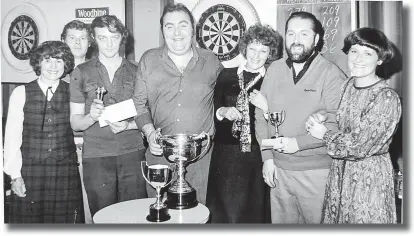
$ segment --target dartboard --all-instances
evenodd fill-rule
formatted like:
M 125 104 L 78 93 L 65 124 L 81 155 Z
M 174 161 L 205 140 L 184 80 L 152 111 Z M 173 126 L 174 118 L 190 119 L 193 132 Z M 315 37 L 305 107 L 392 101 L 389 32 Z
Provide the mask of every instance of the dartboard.
M 12 53 L 17 59 L 22 60 L 27 60 L 29 57 L 29 53 L 32 49 L 38 45 L 39 39 L 39 34 L 38 29 L 33 19 L 28 16 L 24 15 L 20 15 L 11 23 L 8 34 L 8 41 L 9 47 Z
M 232 59 L 239 54 L 238 45 L 241 37 L 246 30 L 246 25 L 242 16 L 234 7 L 223 4 L 217 4 L 203 12 L 196 26 L 196 39 L 200 47 L 211 50 L 215 54 L 217 55 L 220 61 L 227 61 Z

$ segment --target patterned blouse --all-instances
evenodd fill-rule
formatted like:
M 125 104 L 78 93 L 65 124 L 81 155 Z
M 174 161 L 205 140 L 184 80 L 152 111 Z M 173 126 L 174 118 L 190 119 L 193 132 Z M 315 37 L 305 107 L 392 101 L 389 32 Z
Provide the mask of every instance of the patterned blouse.
M 382 80 L 372 85 L 365 87 L 356 87 L 354 83 L 355 79 L 351 78 L 344 86 L 337 115 L 339 131 L 328 131 L 324 137 L 327 147 L 328 154 L 334 159 L 330 171 L 327 182 L 321 223 L 396 223 L 396 213 L 393 176 L 393 168 L 388 150 L 401 115 L 401 104 L 398 94 L 388 86 L 386 82 Z

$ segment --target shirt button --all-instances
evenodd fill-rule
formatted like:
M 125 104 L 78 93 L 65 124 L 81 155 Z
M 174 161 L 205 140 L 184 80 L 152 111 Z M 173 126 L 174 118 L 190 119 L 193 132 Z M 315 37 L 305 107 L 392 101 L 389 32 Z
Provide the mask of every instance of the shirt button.
M 48 133 L 48 137 L 51 137 L 53 135 L 49 134 Z
M 49 119 L 48 118 L 48 122 L 51 122 L 53 120 Z
M 181 92 L 182 92 L 182 89 L 178 90 Z
M 52 152 L 52 149 L 48 149 L 48 152 Z
M 175 120 L 178 122 L 179 120 L 180 119 Z
M 178 106 L 181 106 L 181 104 L 178 104 Z
M 51 105 L 49 105 L 46 107 L 50 109 L 51 107 Z

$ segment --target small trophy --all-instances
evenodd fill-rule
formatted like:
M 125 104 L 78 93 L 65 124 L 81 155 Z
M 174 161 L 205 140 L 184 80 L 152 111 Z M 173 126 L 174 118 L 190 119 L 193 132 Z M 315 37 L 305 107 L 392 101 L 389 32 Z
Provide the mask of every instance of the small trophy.
M 102 101 L 103 99 L 103 95 L 108 91 L 103 87 L 98 87 L 97 89 L 96 87 L 95 94 L 96 92 L 96 97 L 97 99 Z
M 283 123 L 285 119 L 286 113 L 283 109 L 282 111 L 276 112 L 270 112 L 269 115 L 269 120 L 271 123 L 271 124 L 275 126 L 275 135 L 271 137 L 272 139 L 280 137 L 278 127 Z
M 161 189 L 169 184 L 172 180 L 172 169 L 169 167 L 171 166 L 158 164 L 148 166 L 146 161 L 141 161 L 141 167 L 142 173 L 145 179 L 150 185 L 156 189 L 157 193 L 157 198 L 155 203 L 150 205 L 149 210 L 149 215 L 145 218 L 151 222 L 163 222 L 168 220 L 172 217 L 168 214 L 168 209 L 161 199 L 161 195 L 160 193 Z
M 177 179 L 172 183 L 167 192 L 167 199 L 166 203 L 168 208 L 175 209 L 187 209 L 192 208 L 198 205 L 198 202 L 196 198 L 196 190 L 185 180 L 184 175 L 186 171 L 185 169 L 188 164 L 195 162 L 200 158 L 204 156 L 209 148 L 210 144 L 210 136 L 205 131 L 200 134 L 185 134 L 163 135 L 159 133 L 157 142 L 163 147 L 163 154 L 167 161 L 171 163 L 175 163 L 177 175 Z M 207 137 L 207 144 L 202 152 L 202 141 Z

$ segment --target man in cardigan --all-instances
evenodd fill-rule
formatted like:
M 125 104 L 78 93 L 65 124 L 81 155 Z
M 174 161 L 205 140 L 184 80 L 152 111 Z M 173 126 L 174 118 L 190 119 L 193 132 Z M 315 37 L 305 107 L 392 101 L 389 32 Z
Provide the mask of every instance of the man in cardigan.
M 314 138 L 307 133 L 305 127 L 305 122 L 310 115 L 319 110 L 325 110 L 331 112 L 332 125 L 336 125 L 334 121 L 334 115 L 339 103 L 341 86 L 346 78 L 345 74 L 334 64 L 330 62 L 318 53 L 318 48 L 322 42 L 323 34 L 322 24 L 310 12 L 297 12 L 292 14 L 286 22 L 285 43 L 287 58 L 273 62 L 269 68 L 260 90 L 268 100 L 268 112 L 286 110 L 286 117 L 278 132 L 284 137 L 275 138 L 273 150 L 262 150 L 264 180 L 271 188 L 270 196 L 271 200 L 272 223 L 319 223 L 321 218 L 322 206 L 325 190 L 325 185 L 331 163 L 331 159 L 327 153 L 324 142 Z M 257 108 L 256 113 L 256 134 L 259 142 L 274 135 L 274 127 L 267 122 L 267 113 Z

